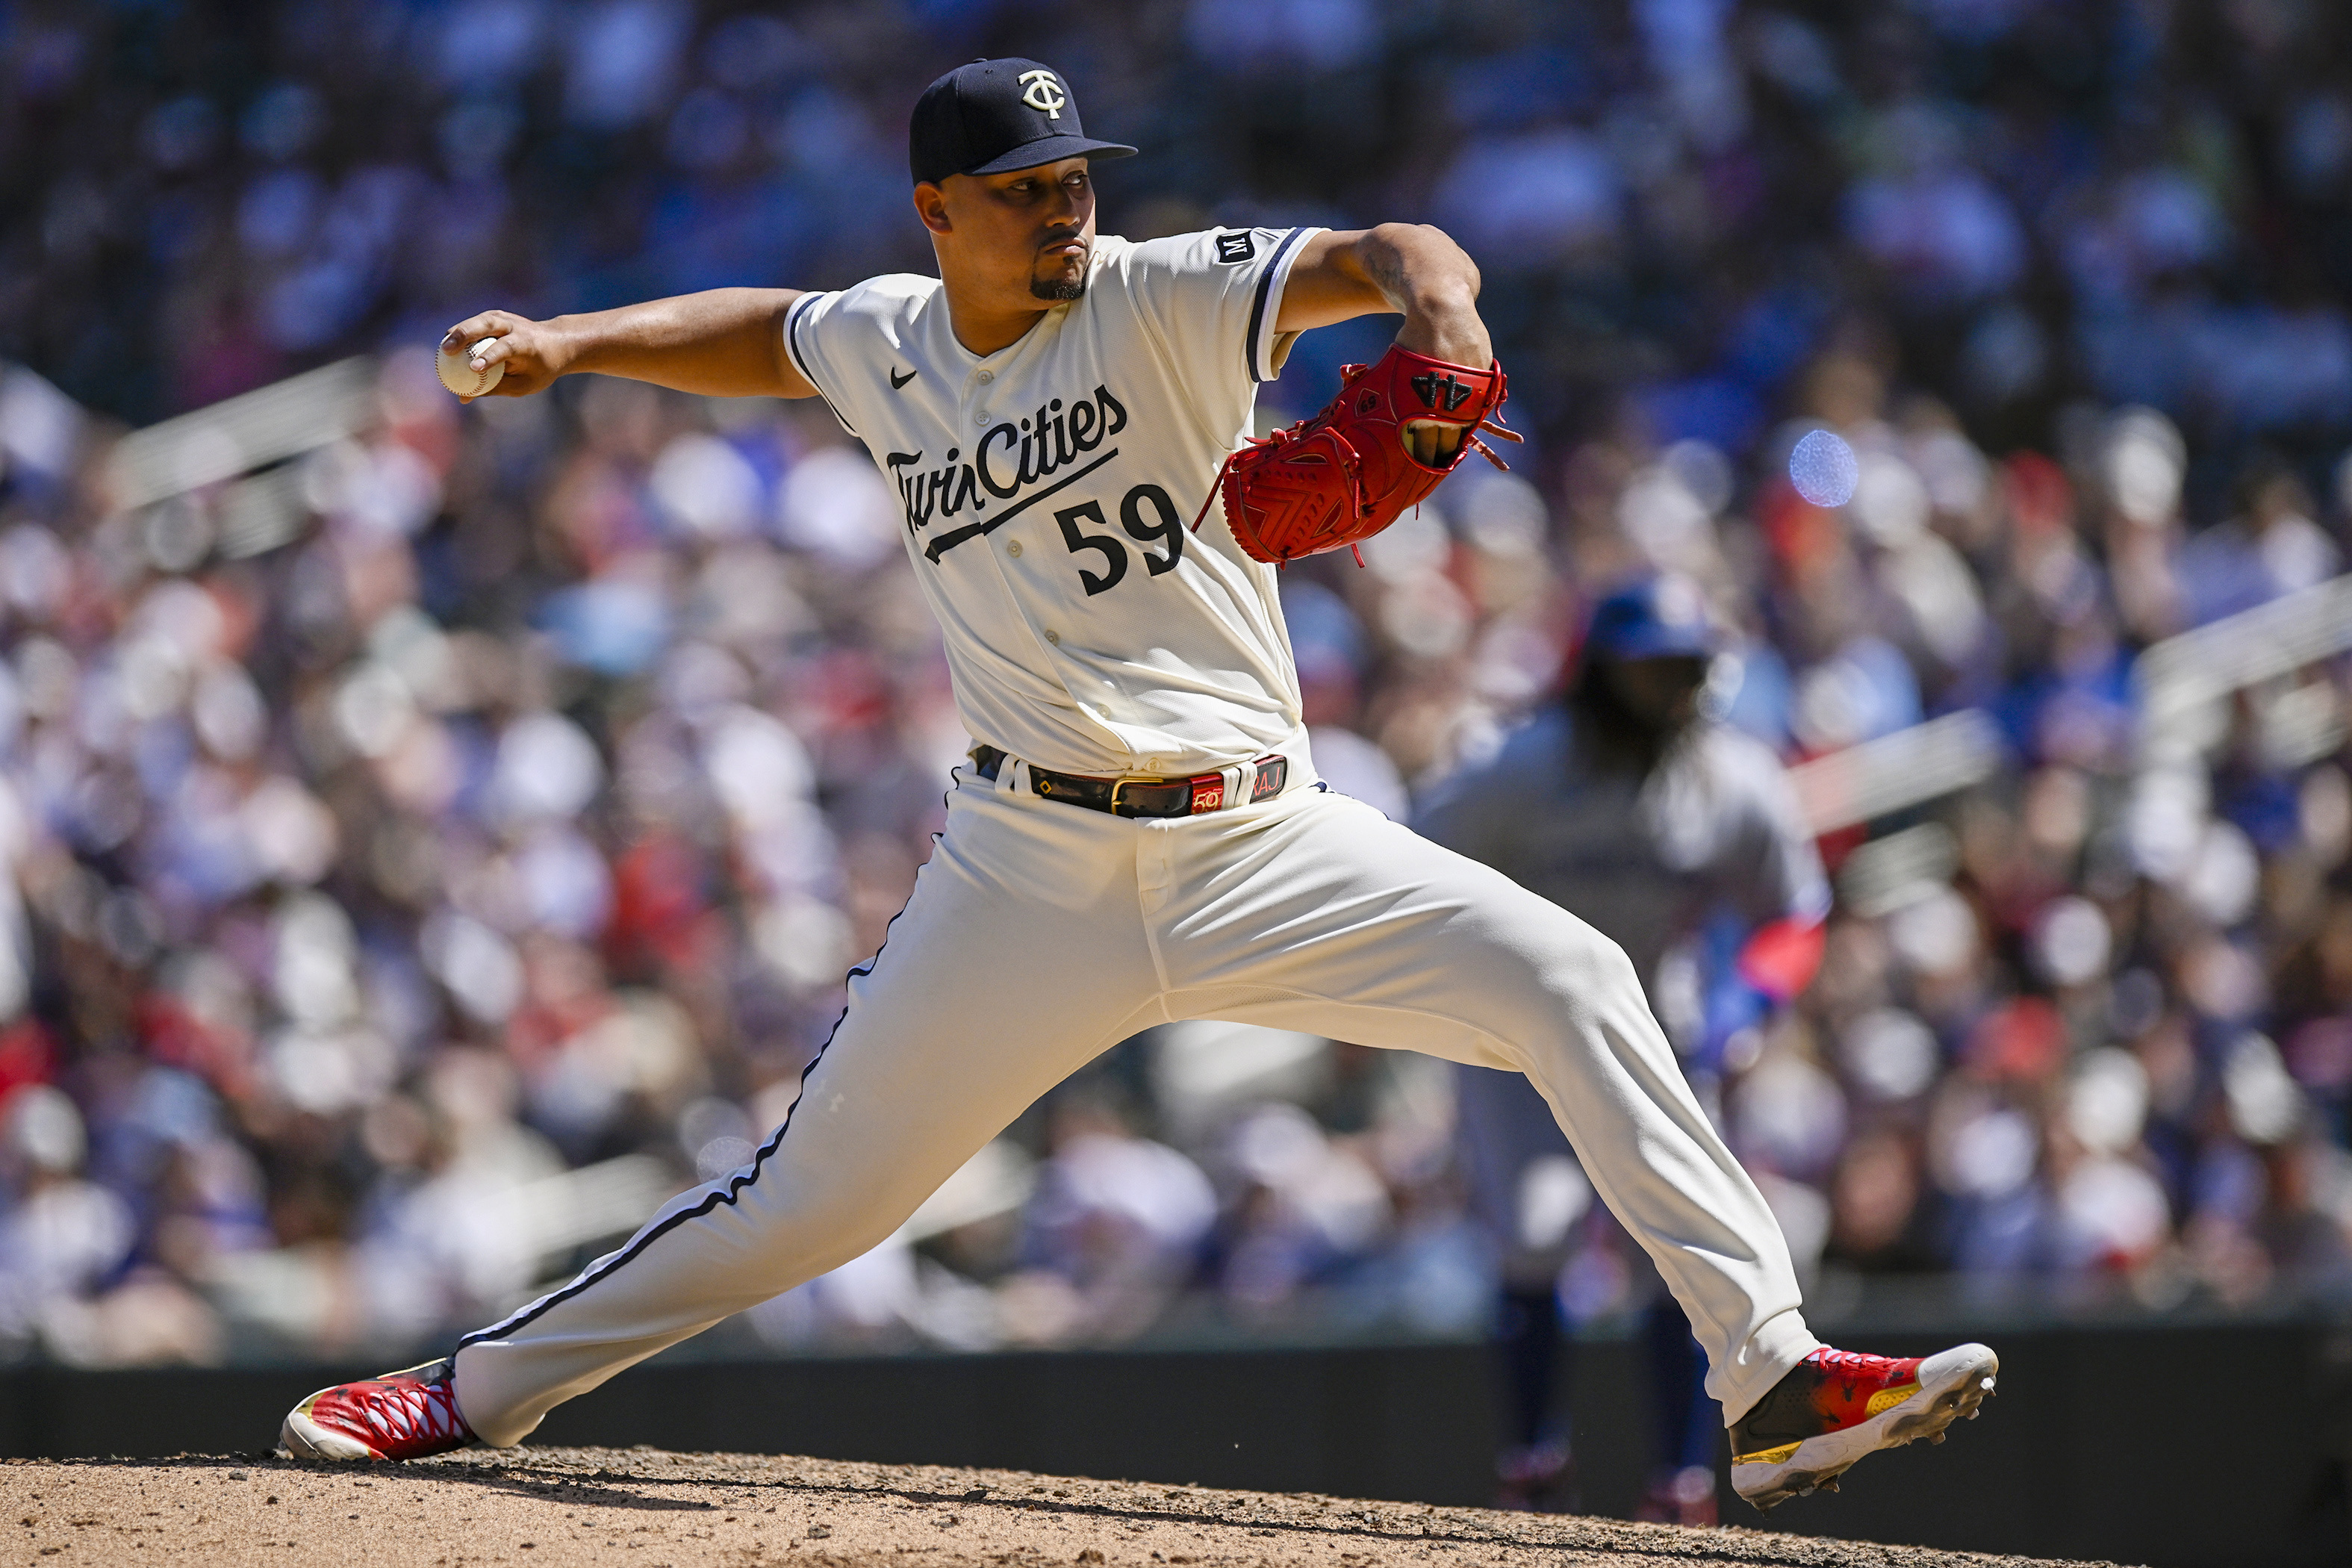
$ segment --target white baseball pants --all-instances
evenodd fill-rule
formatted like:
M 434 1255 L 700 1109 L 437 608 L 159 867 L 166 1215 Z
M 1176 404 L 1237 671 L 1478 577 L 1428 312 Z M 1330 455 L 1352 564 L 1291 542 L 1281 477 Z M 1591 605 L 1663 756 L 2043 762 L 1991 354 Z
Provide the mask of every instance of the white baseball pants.
M 1042 1094 L 1109 1046 L 1150 1025 L 1200 1017 L 1255 1024 L 1523 1072 L 1542 1092 L 1603 1199 L 1654 1259 L 1710 1357 L 1707 1390 L 1735 1419 L 1819 1343 L 1804 1328 L 1791 1262 L 1771 1212 L 1701 1111 L 1622 951 L 1584 922 L 1487 868 L 1425 840 L 1366 805 L 1303 782 L 1269 802 L 1183 819 L 1126 819 L 1035 796 L 1024 764 L 1008 759 L 994 783 L 963 773 L 936 847 L 880 952 L 850 978 L 848 1007 L 786 1120 L 745 1168 L 672 1199 L 632 1239 L 562 1289 L 464 1342 L 455 1359 L 458 1405 L 477 1434 L 496 1446 L 519 1442 L 554 1407 L 669 1345 L 859 1256 L 889 1236 L 943 1181 Z

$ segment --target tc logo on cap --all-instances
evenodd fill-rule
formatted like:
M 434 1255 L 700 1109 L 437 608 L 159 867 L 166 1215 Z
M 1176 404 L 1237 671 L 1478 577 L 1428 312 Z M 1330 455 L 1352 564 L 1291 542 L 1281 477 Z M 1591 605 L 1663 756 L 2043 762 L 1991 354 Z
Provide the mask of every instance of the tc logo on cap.
M 935 79 L 919 99 L 909 121 L 909 170 L 917 184 L 935 183 L 958 174 L 981 176 L 1038 167 L 1073 157 L 1114 158 L 1132 154 L 1133 148 L 1086 136 L 1077 96 L 1065 77 L 1034 58 L 1012 58 L 971 62 Z
M 1048 69 L 1037 68 L 1021 74 L 1018 79 L 1027 85 L 1021 96 L 1024 103 L 1054 119 L 1060 118 L 1060 110 L 1067 101 L 1065 91 L 1055 73 Z

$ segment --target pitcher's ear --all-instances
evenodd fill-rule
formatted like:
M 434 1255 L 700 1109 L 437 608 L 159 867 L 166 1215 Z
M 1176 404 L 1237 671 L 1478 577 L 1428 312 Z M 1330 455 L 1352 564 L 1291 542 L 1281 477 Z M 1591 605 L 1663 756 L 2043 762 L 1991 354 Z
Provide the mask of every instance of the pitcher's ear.
M 919 219 L 929 231 L 935 234 L 945 234 L 952 231 L 952 221 L 948 212 L 945 192 L 937 183 L 924 182 L 914 186 L 911 199 Z

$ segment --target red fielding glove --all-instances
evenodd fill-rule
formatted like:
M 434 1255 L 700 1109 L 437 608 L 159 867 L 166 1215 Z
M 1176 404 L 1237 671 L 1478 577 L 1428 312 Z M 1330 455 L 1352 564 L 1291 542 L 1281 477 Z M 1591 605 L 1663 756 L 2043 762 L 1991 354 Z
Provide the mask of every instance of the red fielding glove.
M 1497 363 L 1481 371 L 1392 346 L 1375 365 L 1344 365 L 1340 394 L 1316 416 L 1260 438 L 1228 457 L 1192 525 L 1196 531 L 1219 493 L 1235 542 L 1253 559 L 1272 564 L 1357 544 L 1391 525 L 1404 510 L 1422 502 L 1475 447 L 1499 468 L 1507 467 L 1479 437 L 1482 430 L 1517 443 L 1522 437 L 1499 424 L 1507 382 Z M 1433 464 L 1415 456 L 1415 447 L 1423 451 L 1451 447 L 1447 456 Z

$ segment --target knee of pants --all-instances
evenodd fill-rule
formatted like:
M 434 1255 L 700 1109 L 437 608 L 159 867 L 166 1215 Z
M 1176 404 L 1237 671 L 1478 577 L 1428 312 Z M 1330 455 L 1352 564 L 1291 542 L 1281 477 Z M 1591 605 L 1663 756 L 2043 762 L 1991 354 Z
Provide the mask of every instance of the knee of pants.
M 1559 920 L 1546 921 L 1540 929 L 1520 932 L 1509 946 L 1523 963 L 1520 984 L 1503 987 L 1496 997 L 1505 1011 L 1503 1033 L 1523 1046 L 1549 1037 L 1571 1020 L 1620 1017 L 1629 1006 L 1647 1016 L 1647 998 L 1635 966 L 1620 945 L 1588 924 L 1561 911 Z

